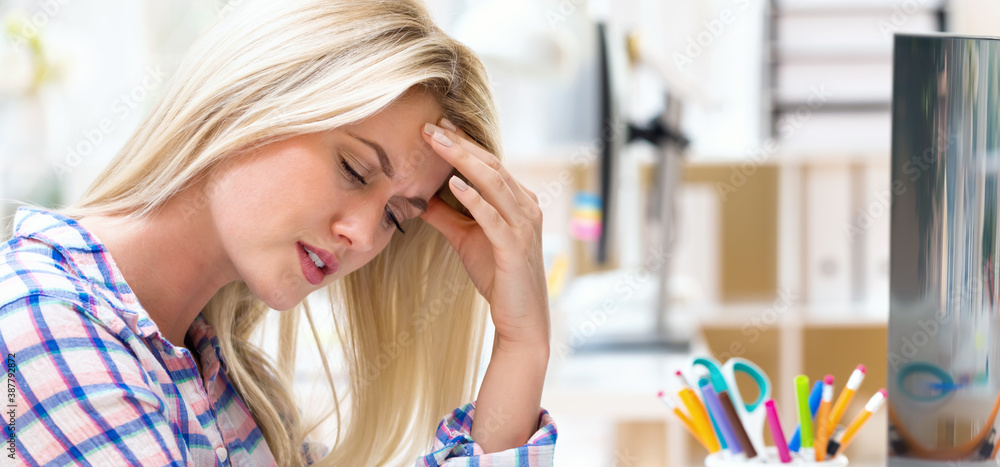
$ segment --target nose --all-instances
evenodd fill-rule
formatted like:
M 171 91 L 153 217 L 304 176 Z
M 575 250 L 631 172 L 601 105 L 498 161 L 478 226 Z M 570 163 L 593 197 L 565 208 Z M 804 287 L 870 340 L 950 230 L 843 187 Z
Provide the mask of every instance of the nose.
M 333 233 L 342 240 L 353 250 L 361 252 L 368 252 L 374 248 L 375 239 L 379 226 L 381 209 L 374 209 L 369 206 L 357 206 L 357 208 L 349 211 L 346 215 L 336 220 L 333 225 Z

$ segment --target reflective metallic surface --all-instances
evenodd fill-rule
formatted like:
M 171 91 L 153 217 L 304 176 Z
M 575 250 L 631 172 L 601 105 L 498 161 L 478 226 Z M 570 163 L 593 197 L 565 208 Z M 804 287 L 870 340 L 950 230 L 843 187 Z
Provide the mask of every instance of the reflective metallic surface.
M 995 367 L 1000 359 L 998 296 L 998 175 L 1000 157 L 1000 39 L 937 35 L 896 35 L 893 76 L 892 185 L 889 348 L 889 452 L 891 465 L 910 465 L 910 459 L 920 458 L 949 465 L 949 461 L 969 462 L 983 459 L 983 437 L 988 438 L 995 421 L 989 414 L 999 400 L 1000 380 Z

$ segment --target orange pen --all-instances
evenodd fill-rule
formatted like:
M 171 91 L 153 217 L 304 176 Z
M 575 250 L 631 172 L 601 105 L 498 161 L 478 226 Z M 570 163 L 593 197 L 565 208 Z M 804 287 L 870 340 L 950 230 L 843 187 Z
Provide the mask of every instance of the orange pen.
M 681 411 L 671 399 L 662 391 L 659 391 L 658 397 L 681 421 L 685 427 L 706 450 L 710 450 L 709 446 L 698 432 L 691 419 Z
M 829 426 L 832 428 L 837 426 L 855 393 L 860 386 L 865 376 L 866 370 L 865 365 L 858 365 L 850 377 L 844 389 L 838 398 L 832 410 L 832 414 L 830 417 Z
M 693 426 L 707 446 L 710 453 L 715 453 L 721 449 L 713 431 L 709 417 L 703 405 L 694 392 L 687 384 L 684 379 L 681 371 L 677 370 L 675 373 L 681 383 L 682 387 L 678 395 L 686 407 L 690 416 Z
M 860 427 L 865 423 L 872 413 L 876 411 L 884 404 L 887 394 L 885 389 L 881 389 L 866 403 L 864 411 L 857 415 L 847 428 L 841 440 L 841 445 L 837 453 L 842 452 L 853 439 Z
M 816 439 L 814 444 L 816 461 L 820 462 L 825 459 L 826 451 L 831 429 L 830 420 L 830 412 L 833 395 L 834 379 L 833 375 L 826 375 L 823 383 L 821 403 L 816 418 Z

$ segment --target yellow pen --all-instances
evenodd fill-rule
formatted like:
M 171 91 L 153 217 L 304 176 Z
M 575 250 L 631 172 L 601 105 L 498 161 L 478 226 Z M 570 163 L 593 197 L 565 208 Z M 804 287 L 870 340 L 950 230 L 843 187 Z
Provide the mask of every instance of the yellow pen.
M 709 446 L 703 438 L 701 437 L 691 419 L 681 411 L 671 399 L 662 391 L 659 391 L 658 397 L 681 421 L 689 432 L 693 435 L 706 450 L 710 450 Z
M 688 410 L 693 426 L 707 444 L 707 447 L 710 453 L 715 453 L 721 449 L 713 431 L 710 420 L 704 407 L 693 390 L 689 387 L 684 379 L 681 371 L 677 370 L 675 373 L 681 383 L 682 387 L 678 395 Z

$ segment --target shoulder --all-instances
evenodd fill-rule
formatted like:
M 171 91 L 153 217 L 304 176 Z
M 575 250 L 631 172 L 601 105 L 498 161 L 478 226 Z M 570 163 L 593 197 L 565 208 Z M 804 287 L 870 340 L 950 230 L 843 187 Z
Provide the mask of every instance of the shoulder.
M 92 293 L 90 284 L 76 273 L 67 259 L 56 249 L 44 242 L 29 238 L 14 238 L 0 246 L 0 314 L 30 305 L 31 298 L 43 296 L 83 305 L 87 295 Z
M 44 358 L 39 364 L 58 363 L 62 357 L 69 356 L 72 362 L 95 361 L 92 354 L 105 354 L 114 361 L 116 354 L 132 361 L 134 357 L 117 335 L 98 316 L 107 315 L 107 305 L 95 292 L 92 284 L 73 273 L 66 260 L 48 244 L 30 239 L 19 238 L 9 241 L 0 248 L 0 352 L 5 356 L 15 353 L 19 365 L 24 365 L 43 355 L 52 357 L 58 354 L 60 359 Z M 56 365 L 51 374 L 56 375 L 74 370 Z M 96 356 L 97 360 L 103 360 L 104 356 Z
M 125 324 L 116 310 L 122 306 L 121 300 L 111 300 L 115 293 L 81 274 L 81 267 L 101 268 L 102 263 L 87 252 L 70 257 L 64 255 L 65 250 L 35 238 L 16 237 L 0 245 L 0 323 L 4 323 L 0 332 L 4 333 L 17 331 L 28 332 L 40 326 L 56 327 L 60 324 L 73 323 L 90 326 L 97 323 L 102 324 L 120 339 L 128 340 Z M 0 338 L 9 339 L 9 334 L 3 334 Z

